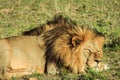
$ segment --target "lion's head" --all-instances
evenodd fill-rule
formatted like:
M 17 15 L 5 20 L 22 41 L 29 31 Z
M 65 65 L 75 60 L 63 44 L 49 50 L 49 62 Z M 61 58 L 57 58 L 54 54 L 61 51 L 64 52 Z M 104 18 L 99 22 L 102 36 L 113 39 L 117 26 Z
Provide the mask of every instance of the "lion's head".
M 84 26 L 82 27 L 75 26 L 70 24 L 64 24 L 66 25 L 62 25 L 62 27 L 57 27 L 44 33 L 43 36 L 45 40 L 45 45 L 47 45 L 46 50 L 46 55 L 45 53 L 46 59 L 48 59 L 50 61 L 55 60 L 57 62 L 61 62 L 61 63 L 64 67 L 69 68 L 72 72 L 77 73 L 84 72 L 87 67 L 96 67 L 98 64 L 102 59 L 103 53 L 102 54 L 102 49 L 105 40 L 104 35 L 97 31 Z

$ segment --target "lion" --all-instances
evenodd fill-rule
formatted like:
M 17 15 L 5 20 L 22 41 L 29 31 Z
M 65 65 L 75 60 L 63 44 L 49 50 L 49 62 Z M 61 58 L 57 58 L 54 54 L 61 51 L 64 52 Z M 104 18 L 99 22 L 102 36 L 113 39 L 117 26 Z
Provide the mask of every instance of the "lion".
M 70 70 L 74 73 L 78 73 L 85 72 L 85 71 L 87 67 L 91 68 L 95 68 L 100 71 L 105 69 L 108 67 L 102 63 L 101 63 L 103 55 L 103 51 L 102 50 L 105 40 L 105 38 L 103 34 L 97 31 L 84 26 L 83 27 L 73 26 L 72 24 L 72 26 L 68 24 L 69 25 L 65 25 L 62 27 L 54 28 L 54 29 L 45 33 L 48 36 L 45 36 L 46 45 L 50 45 L 46 47 L 46 57 L 50 64 L 50 62 L 55 60 L 57 64 L 60 60 L 60 62 L 62 65 Z M 56 34 L 55 36 L 51 36 L 51 34 Z M 59 38 L 59 39 L 57 38 L 58 36 Z M 51 40 L 53 41 L 50 41 Z M 56 46 L 57 45 L 59 46 Z
M 5 38 L 0 39 L 0 77 L 3 78 L 9 78 L 13 76 L 21 76 L 31 74 L 35 72 L 37 72 L 41 74 L 52 73 L 57 74 L 61 65 L 68 70 L 73 73 L 84 73 L 87 68 L 95 68 L 103 70 L 105 69 L 105 66 L 101 64 L 103 53 L 102 49 L 105 41 L 105 38 L 103 34 L 95 30 L 88 27 L 82 26 L 81 27 L 69 24 L 65 24 L 60 27 L 56 27 L 50 30 L 44 32 L 40 35 L 35 35 L 29 36 L 31 35 L 16 36 Z M 101 65 L 102 67 L 102 68 L 100 67 Z

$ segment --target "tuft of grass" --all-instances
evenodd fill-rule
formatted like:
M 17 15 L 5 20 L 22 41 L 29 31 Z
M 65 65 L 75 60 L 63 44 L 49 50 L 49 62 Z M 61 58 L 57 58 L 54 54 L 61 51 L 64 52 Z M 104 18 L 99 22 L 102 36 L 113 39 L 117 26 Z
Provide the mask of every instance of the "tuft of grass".
M 88 69 L 90 70 L 87 70 L 87 73 L 80 76 L 80 80 L 107 80 L 108 78 L 108 77 L 104 75 L 100 72 L 98 72 L 92 69 Z

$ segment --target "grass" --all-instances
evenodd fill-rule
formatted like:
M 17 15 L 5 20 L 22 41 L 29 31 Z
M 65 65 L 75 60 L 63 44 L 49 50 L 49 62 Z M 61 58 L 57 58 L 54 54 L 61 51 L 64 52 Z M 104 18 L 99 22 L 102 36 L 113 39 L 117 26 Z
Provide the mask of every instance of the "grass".
M 104 48 L 104 61 L 108 63 L 109 63 L 110 67 L 112 67 L 108 70 L 100 73 L 97 73 L 93 71 L 88 71 L 88 73 L 81 75 L 70 74 L 68 73 L 54 76 L 50 79 L 52 80 L 52 78 L 57 79 L 61 78 L 67 80 L 71 79 L 90 80 L 119 80 L 120 78 L 120 32 L 120 0 L 16 0 L 0 0 L 0 37 L 3 38 L 11 36 L 21 35 L 22 32 L 39 26 L 46 23 L 47 21 L 52 20 L 55 14 L 61 13 L 62 14 L 66 17 L 70 18 L 74 21 L 79 25 L 86 24 L 90 26 L 91 27 L 95 28 L 99 31 L 103 32 L 105 34 L 106 38 L 106 44 Z M 30 76 L 27 77 L 36 77 L 41 80 L 41 75 L 32 75 Z M 12 80 L 20 80 L 17 78 L 12 78 Z M 45 77 L 43 76 L 42 76 L 43 78 Z

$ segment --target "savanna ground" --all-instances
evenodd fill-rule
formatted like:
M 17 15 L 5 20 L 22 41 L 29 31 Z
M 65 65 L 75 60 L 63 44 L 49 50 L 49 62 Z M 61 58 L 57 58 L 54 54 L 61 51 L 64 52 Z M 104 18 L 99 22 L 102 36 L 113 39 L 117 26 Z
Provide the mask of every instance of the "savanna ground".
M 37 78 L 39 80 L 54 80 L 80 80 L 120 80 L 120 0 L 0 0 L 0 37 L 3 38 L 11 36 L 21 35 L 22 32 L 32 29 L 46 23 L 47 21 L 52 20 L 55 14 L 61 13 L 64 16 L 69 19 L 70 18 L 74 21 L 79 25 L 87 24 L 88 25 L 91 27 L 95 28 L 99 31 L 104 33 L 106 37 L 106 41 L 104 49 L 104 57 L 103 61 L 108 63 L 110 67 L 110 69 L 99 73 L 92 70 L 88 70 L 86 74 L 81 74 L 83 75 L 77 74 L 71 74 L 67 72 L 67 71 L 63 69 L 63 73 L 53 76 L 48 76 L 42 75 L 35 73 L 32 75 L 25 76 L 21 78 L 14 77 L 10 79 L 13 80 L 27 80 L 32 77 L 35 78 Z

